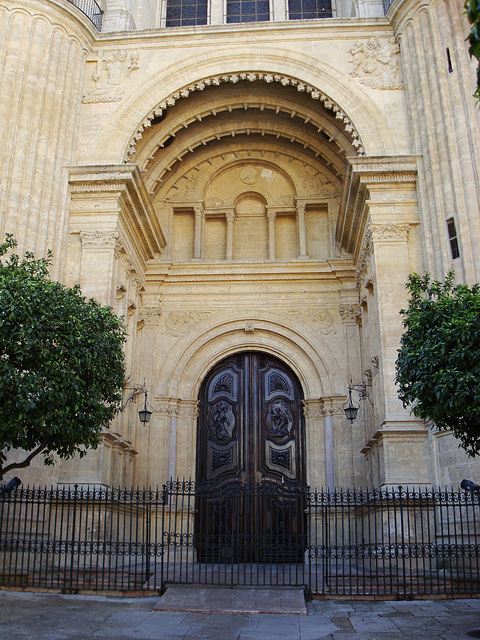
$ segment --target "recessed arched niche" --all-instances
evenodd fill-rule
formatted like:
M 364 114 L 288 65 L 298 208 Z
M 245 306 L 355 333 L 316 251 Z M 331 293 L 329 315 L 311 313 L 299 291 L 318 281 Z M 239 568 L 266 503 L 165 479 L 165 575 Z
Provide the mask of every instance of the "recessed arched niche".
M 266 213 L 266 203 L 264 198 L 259 194 L 250 192 L 241 195 L 237 200 L 234 207 L 235 212 L 233 242 L 233 260 L 259 260 L 263 261 L 268 259 L 268 225 Z

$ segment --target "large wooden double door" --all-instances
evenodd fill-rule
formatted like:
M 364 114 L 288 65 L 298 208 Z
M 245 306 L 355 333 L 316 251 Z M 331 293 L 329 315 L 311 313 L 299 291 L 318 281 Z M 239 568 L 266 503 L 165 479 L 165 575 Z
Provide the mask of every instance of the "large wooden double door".
M 301 561 L 303 552 L 305 527 L 304 516 L 305 505 L 304 432 L 301 402 L 302 394 L 298 380 L 291 370 L 278 359 L 261 353 L 245 352 L 228 358 L 217 365 L 207 376 L 201 388 L 197 456 L 196 548 L 201 560 L 270 561 Z

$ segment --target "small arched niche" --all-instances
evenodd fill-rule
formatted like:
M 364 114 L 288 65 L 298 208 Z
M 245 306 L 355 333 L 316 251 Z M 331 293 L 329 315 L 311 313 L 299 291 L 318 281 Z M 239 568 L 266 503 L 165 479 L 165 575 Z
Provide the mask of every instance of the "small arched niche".
M 268 259 L 268 223 L 266 213 L 266 202 L 263 196 L 254 192 L 248 192 L 241 195 L 237 200 L 235 204 L 235 212 L 233 242 L 233 259 L 238 261 L 247 260 L 263 261 Z

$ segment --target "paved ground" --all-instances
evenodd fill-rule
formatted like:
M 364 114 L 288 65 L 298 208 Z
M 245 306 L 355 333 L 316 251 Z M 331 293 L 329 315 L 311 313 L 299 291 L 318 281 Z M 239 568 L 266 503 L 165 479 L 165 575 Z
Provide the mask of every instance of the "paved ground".
M 397 601 L 314 601 L 307 604 L 308 615 L 284 614 L 217 614 L 151 611 L 158 598 L 120 598 L 116 597 L 40 594 L 6 591 L 0 591 L 0 640 L 7 640 L 211 640 L 406 640 L 469 640 L 468 632 L 480 629 L 480 600 Z

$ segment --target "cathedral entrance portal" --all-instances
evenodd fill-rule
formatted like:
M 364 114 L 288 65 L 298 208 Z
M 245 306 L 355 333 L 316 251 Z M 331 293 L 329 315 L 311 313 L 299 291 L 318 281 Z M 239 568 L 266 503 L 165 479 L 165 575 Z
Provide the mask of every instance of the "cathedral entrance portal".
M 302 393 L 298 380 L 291 370 L 277 359 L 262 353 L 246 352 L 232 356 L 216 365 L 207 376 L 200 391 L 200 410 L 197 445 L 197 495 L 195 540 L 199 559 L 205 561 L 286 561 L 301 561 L 303 556 L 305 528 L 304 503 L 305 498 L 304 429 L 301 403 Z

